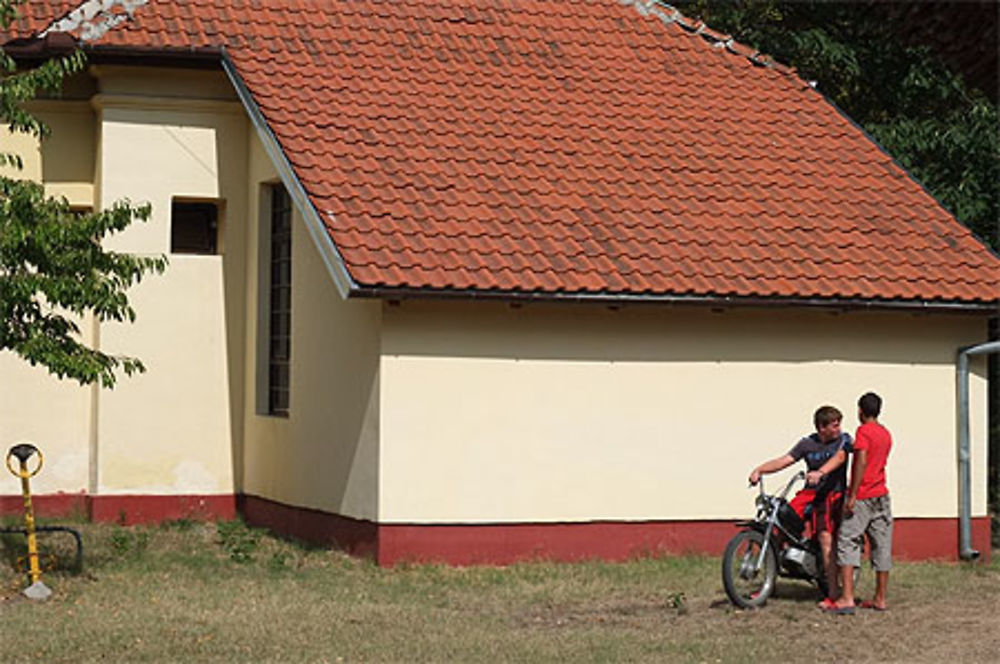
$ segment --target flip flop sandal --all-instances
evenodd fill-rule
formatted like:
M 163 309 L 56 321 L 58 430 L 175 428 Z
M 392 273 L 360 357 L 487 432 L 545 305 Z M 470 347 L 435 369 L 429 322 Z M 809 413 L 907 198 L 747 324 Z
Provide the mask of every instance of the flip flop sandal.
M 855 615 L 855 607 L 851 606 L 841 607 L 834 605 L 833 607 L 820 609 L 824 612 L 835 615 Z
M 881 607 L 877 606 L 871 601 L 866 600 L 857 605 L 861 608 L 870 609 L 877 611 L 888 611 L 888 607 Z
M 836 615 L 853 615 L 855 612 L 855 606 L 850 606 L 842 607 L 837 605 L 835 601 L 826 598 L 818 604 L 818 608 L 825 613 L 828 613 Z

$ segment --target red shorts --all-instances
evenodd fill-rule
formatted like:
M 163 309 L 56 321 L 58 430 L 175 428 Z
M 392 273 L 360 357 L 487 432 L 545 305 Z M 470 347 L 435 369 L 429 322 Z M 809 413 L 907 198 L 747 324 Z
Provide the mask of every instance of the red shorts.
M 830 492 L 822 499 L 816 501 L 816 492 L 812 489 L 801 489 L 789 503 L 792 508 L 804 521 L 811 524 L 813 532 L 825 532 L 835 533 L 839 525 L 842 510 L 843 492 Z M 808 521 L 805 515 L 806 508 L 812 504 L 812 509 Z

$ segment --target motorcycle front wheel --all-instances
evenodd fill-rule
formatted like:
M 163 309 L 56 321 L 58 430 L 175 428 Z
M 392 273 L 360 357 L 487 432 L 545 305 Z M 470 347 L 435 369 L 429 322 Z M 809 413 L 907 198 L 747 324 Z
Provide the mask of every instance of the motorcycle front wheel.
M 726 547 L 722 561 L 722 572 L 725 591 L 732 602 L 742 608 L 755 608 L 763 605 L 774 591 L 777 572 L 776 556 L 773 547 L 769 547 L 762 563 L 758 568 L 758 563 L 764 542 L 763 534 L 753 530 L 744 530 L 733 537 Z

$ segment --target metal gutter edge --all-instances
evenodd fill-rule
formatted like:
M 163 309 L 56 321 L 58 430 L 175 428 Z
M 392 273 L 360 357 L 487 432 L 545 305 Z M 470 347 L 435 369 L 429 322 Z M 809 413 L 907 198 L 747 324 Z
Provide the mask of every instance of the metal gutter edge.
M 137 47 L 97 45 L 88 45 L 82 45 L 87 55 L 89 63 L 94 65 L 109 64 L 128 66 L 137 65 L 137 59 L 142 66 L 160 66 L 201 69 L 217 69 L 222 55 L 221 47 L 202 47 L 182 49 L 178 48 L 161 50 Z
M 967 347 L 959 348 L 957 355 L 956 378 L 958 439 L 957 444 L 959 507 L 959 555 L 964 560 L 976 560 L 981 553 L 972 548 L 971 533 L 971 487 L 970 416 L 968 376 L 969 372 L 969 356 L 1000 352 L 1000 340 Z
M 224 71 L 232 83 L 271 161 L 305 221 L 310 235 L 316 245 L 322 260 L 333 280 L 341 297 L 346 298 L 356 293 L 358 287 L 348 271 L 346 265 L 331 239 L 326 226 L 308 197 L 278 142 L 245 84 L 236 70 L 224 47 L 221 51 L 221 59 Z
M 109 64 L 140 66 L 165 66 L 183 68 L 218 69 L 222 49 L 218 47 L 167 48 L 159 49 L 113 45 L 94 45 L 84 42 L 79 42 L 69 33 L 52 32 L 43 37 L 16 38 L 0 45 L 5 53 L 18 62 L 34 62 L 67 55 L 81 49 L 86 53 L 88 65 Z
M 908 311 L 914 313 L 999 314 L 1000 310 L 995 303 L 984 304 L 923 301 L 859 300 L 836 298 L 803 298 L 744 296 L 676 295 L 665 294 L 587 293 L 516 291 L 369 286 L 357 286 L 352 293 L 353 297 L 388 299 L 491 300 L 523 303 L 528 302 L 545 303 L 549 302 L 605 304 L 611 306 L 631 304 L 659 304 L 700 305 L 720 307 L 750 306 L 765 307 L 784 306 L 799 306 L 824 309 L 880 311 Z

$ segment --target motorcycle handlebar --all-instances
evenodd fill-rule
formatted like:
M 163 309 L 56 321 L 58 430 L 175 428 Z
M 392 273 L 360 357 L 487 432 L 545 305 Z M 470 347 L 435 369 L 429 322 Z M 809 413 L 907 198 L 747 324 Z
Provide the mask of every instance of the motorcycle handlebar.
M 782 498 L 786 497 L 795 483 L 800 480 L 804 481 L 806 477 L 806 472 L 800 470 L 793 475 L 783 489 L 778 495 Z M 759 488 L 759 492 L 761 496 L 765 496 L 764 485 L 764 477 L 761 476 L 757 484 Z

